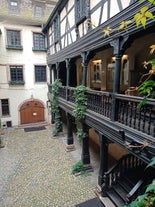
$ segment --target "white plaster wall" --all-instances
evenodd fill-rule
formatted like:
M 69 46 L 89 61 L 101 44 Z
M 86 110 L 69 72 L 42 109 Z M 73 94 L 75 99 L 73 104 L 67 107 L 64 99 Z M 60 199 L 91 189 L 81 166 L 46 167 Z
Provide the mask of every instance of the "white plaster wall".
M 8 98 L 10 105 L 10 117 L 3 117 L 1 121 L 12 121 L 12 125 L 15 126 L 20 124 L 19 107 L 26 99 L 34 98 L 40 100 L 44 103 L 45 109 L 45 120 L 48 121 L 48 113 L 46 108 L 47 94 L 48 89 L 47 87 L 47 83 L 39 83 L 35 83 L 34 74 L 34 65 L 46 65 L 46 52 L 42 52 L 32 51 L 33 43 L 33 32 L 41 32 L 41 27 L 22 26 L 5 24 L 1 23 L 0 26 L 2 33 L 0 36 L 0 46 L 1 50 L 0 61 L 0 99 Z M 17 29 L 21 30 L 22 43 L 23 49 L 22 51 L 18 50 L 10 50 L 6 49 L 6 34 L 5 29 L 13 29 L 17 30 Z M 9 64 L 19 65 L 20 64 L 24 66 L 24 75 L 25 85 L 21 86 L 11 86 L 8 84 L 9 78 Z M 49 71 L 47 67 L 47 82 L 49 81 Z

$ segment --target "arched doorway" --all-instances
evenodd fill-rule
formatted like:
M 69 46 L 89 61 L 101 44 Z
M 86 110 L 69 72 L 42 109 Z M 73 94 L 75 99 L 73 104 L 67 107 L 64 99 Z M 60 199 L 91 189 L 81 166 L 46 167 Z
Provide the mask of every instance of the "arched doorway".
M 25 102 L 21 105 L 20 110 L 20 116 L 21 124 L 26 124 L 39 122 L 44 121 L 44 107 L 42 103 L 40 101 L 36 100 L 30 100 Z

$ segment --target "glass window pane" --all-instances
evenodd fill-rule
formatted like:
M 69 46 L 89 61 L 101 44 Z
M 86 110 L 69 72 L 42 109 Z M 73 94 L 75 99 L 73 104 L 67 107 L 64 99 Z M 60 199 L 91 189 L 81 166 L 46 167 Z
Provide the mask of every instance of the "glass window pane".
M 10 66 L 10 73 L 11 81 L 23 81 L 23 67 L 21 66 Z
M 21 46 L 20 33 L 20 31 L 7 30 L 7 41 L 9 46 Z
M 9 106 L 8 99 L 2 99 L 1 101 L 2 115 L 3 116 L 9 115 Z
M 37 49 L 45 49 L 45 39 L 44 35 L 38 33 L 34 33 L 33 36 L 34 48 Z
M 46 82 L 46 66 L 35 66 L 35 81 L 38 82 Z

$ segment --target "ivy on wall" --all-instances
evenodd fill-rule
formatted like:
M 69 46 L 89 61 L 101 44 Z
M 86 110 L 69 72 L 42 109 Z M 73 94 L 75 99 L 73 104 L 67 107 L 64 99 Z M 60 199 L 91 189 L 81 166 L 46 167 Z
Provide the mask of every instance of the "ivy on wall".
M 60 131 L 61 133 L 62 129 L 62 124 L 60 112 L 59 107 L 58 101 L 59 95 L 59 87 L 61 86 L 61 82 L 60 79 L 56 79 L 52 85 L 52 99 L 51 103 L 52 109 L 52 113 L 54 114 L 55 126 L 54 130 L 52 131 L 52 135 L 55 136 L 57 136 Z
M 87 105 L 87 99 L 86 92 L 88 89 L 87 87 L 83 85 L 80 85 L 76 87 L 73 95 L 75 99 L 75 107 L 73 111 L 73 116 L 75 117 L 77 130 L 77 136 L 79 139 L 87 137 L 87 133 L 83 131 L 83 126 L 82 124 L 84 120 L 86 115 Z

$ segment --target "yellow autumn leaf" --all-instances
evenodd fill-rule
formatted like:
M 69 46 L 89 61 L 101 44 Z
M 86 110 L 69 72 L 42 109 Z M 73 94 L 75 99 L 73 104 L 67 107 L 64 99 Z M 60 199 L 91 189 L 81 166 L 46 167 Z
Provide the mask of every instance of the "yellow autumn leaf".
M 147 18 L 154 19 L 154 17 L 152 13 L 148 11 L 149 9 L 150 8 L 146 6 L 146 7 L 141 8 L 139 13 L 135 14 L 134 17 L 134 18 L 136 22 L 136 26 L 139 26 L 140 22 L 142 24 L 145 29 L 146 23 Z
M 155 50 L 155 45 L 151 45 L 150 47 L 151 51 L 150 49 L 150 54 L 153 54 Z
M 145 14 L 145 12 L 150 8 L 146 6 L 140 9 L 141 14 Z
M 124 21 L 120 23 L 119 30 L 127 29 L 127 27 L 131 22 L 131 20 L 127 20 L 129 21 Z
M 104 33 L 104 37 L 111 35 L 110 34 L 111 29 L 112 28 L 108 27 L 107 28 L 103 30 Z

